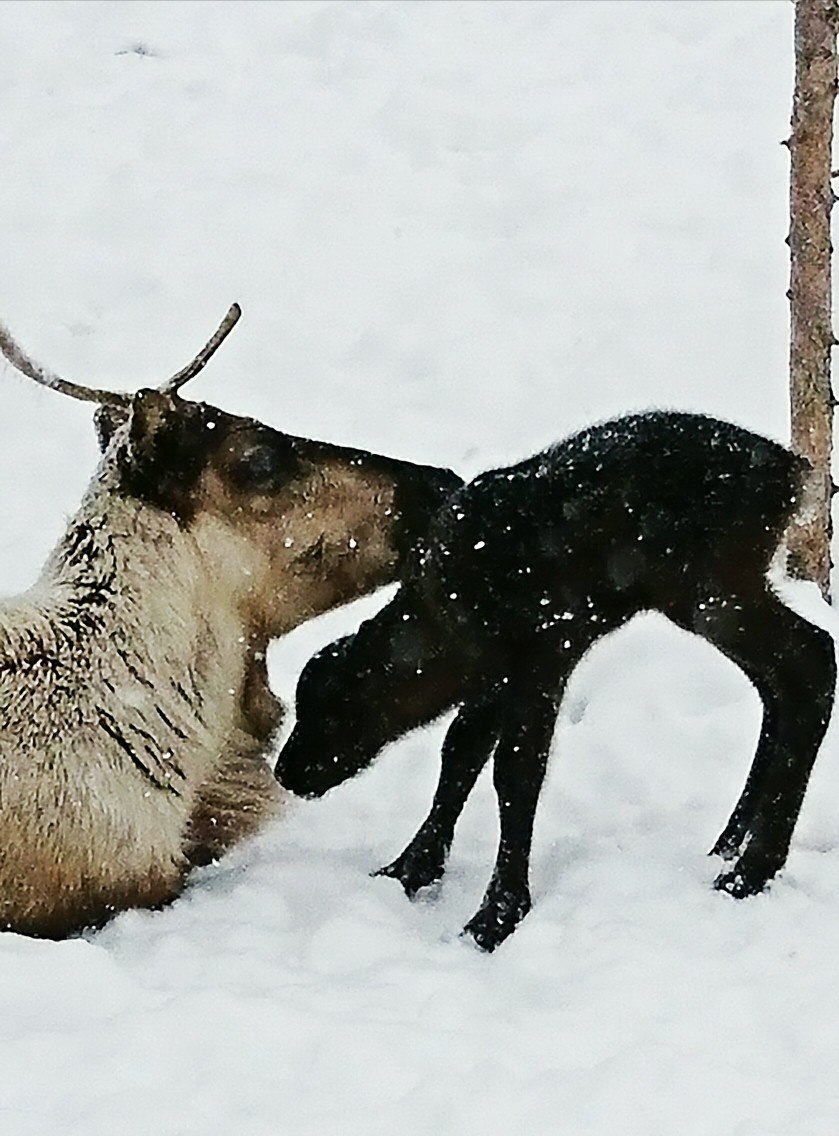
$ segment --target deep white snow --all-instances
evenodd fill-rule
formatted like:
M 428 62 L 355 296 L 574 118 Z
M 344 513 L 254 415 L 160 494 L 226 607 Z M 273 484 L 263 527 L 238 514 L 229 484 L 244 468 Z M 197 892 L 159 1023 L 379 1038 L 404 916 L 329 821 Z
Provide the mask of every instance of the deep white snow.
M 475 471 L 522 457 L 598 417 L 655 405 L 704 410 L 786 437 L 786 201 L 792 5 L 772 2 L 530 2 L 36 3 L 4 3 L 0 15 L 0 312 L 29 351 L 69 378 L 124 387 L 157 383 L 188 360 L 235 298 L 246 314 L 194 393 L 288 430 Z M 318 802 L 303 804 L 256 843 L 203 873 L 168 911 L 126 913 L 102 932 L 58 945 L 0 934 L 0 1132 L 9 1136 L 228 1136 L 508 1136 L 835 1136 L 839 1128 L 839 726 L 831 731 L 818 764 L 787 870 L 767 894 L 739 904 L 710 890 L 715 866 L 705 855 L 738 795 L 758 733 L 759 702 L 742 676 L 710 648 L 651 615 L 595 648 L 575 675 L 564 705 L 534 841 L 532 914 L 496 956 L 484 957 L 457 936 L 488 880 L 497 831 L 491 785 L 485 775 L 467 807 L 440 894 L 409 904 L 395 882 L 367 875 L 401 849 L 426 811 L 436 778 L 442 723 L 393 746 L 369 772 Z M 0 588 L 10 593 L 30 583 L 82 492 L 96 459 L 89 411 L 0 368 Z M 272 676 L 287 698 L 308 653 L 376 608 L 376 599 L 324 619 L 273 648 Z M 836 618 L 802 585 L 793 600 L 833 627 Z

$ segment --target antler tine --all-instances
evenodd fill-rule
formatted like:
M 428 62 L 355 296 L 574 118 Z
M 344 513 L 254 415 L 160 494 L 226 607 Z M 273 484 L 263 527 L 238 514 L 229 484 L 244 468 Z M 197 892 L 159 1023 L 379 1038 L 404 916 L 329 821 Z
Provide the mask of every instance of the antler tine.
M 18 371 L 42 385 L 83 401 L 94 402 L 98 404 L 125 407 L 130 406 L 130 396 L 123 393 L 88 387 L 63 379 L 34 361 L 26 355 L 13 338 L 5 325 L 0 322 L 0 352 Z
M 200 372 L 233 328 L 241 315 L 241 307 L 235 302 L 230 308 L 217 330 L 195 358 L 185 367 L 164 383 L 159 389 L 165 393 L 175 393 L 189 380 Z

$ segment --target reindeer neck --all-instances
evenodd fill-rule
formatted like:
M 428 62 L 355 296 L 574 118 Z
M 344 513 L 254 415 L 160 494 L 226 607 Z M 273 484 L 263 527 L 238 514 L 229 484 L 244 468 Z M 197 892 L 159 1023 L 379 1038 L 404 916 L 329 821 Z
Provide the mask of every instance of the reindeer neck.
M 83 638 L 91 640 L 123 630 L 148 632 L 169 651 L 172 641 L 191 631 L 190 624 L 200 610 L 195 600 L 201 570 L 187 536 L 180 530 L 172 517 L 132 499 L 104 493 L 100 499 L 93 495 L 85 501 L 45 564 L 38 582 L 25 596 L 46 616 L 70 623 Z M 173 623 L 154 620 L 161 610 L 178 611 L 180 618 Z
M 165 513 L 111 492 L 90 493 L 45 564 L 40 579 L 27 593 L 0 606 L 0 670 L 5 657 L 13 667 L 23 658 L 44 669 L 45 676 L 57 670 L 77 676 L 80 696 L 114 687 L 114 699 L 137 699 L 143 691 L 154 692 L 167 716 L 188 711 L 207 718 L 202 707 L 212 706 L 219 731 L 237 719 L 254 664 L 254 649 L 235 610 L 209 593 L 207 574 L 194 541 Z

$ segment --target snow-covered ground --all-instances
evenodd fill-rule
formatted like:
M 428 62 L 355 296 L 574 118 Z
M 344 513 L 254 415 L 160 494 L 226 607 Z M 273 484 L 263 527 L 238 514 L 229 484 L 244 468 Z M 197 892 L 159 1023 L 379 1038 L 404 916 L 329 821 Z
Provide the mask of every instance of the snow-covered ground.
M 246 314 L 194 393 L 291 431 L 452 465 L 467 474 L 523 456 L 599 416 L 658 404 L 707 411 L 786 437 L 786 196 L 792 5 L 772 2 L 525 2 L 25 3 L 0 10 L 0 312 L 29 350 L 65 375 L 104 386 L 157 383 L 187 360 L 235 298 Z M 410 905 L 395 882 L 367 875 L 401 849 L 425 812 L 436 778 L 442 724 L 404 740 L 359 779 L 293 813 L 252 846 L 197 876 L 185 896 L 165 912 L 128 912 L 100 933 L 58 944 L 0 935 L 0 1132 L 9 1136 L 136 1134 L 152 1136 L 422 1136 L 432 1134 L 615 1136 L 835 1136 L 839 1128 L 839 726 L 827 736 L 786 872 L 767 894 L 740 905 L 710 890 L 715 865 L 704 855 L 736 799 L 758 734 L 759 703 L 744 678 L 706 645 L 649 616 L 596 647 L 572 680 L 535 831 L 532 914 L 498 954 L 485 958 L 456 935 L 481 898 L 498 832 L 488 777 L 469 801 L 440 894 Z M 96 459 L 89 410 L 27 383 L 4 366 L 0 450 L 0 587 L 7 593 L 29 584 L 81 493 Z M 288 698 L 307 654 L 376 607 L 370 600 L 299 631 L 272 651 L 274 685 Z

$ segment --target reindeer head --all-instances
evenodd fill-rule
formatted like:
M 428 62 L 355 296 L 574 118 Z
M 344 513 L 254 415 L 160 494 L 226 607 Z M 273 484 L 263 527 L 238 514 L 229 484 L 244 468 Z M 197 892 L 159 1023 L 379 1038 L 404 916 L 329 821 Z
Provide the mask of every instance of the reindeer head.
M 98 404 L 96 422 L 100 444 L 115 475 L 115 491 L 170 514 L 198 546 L 214 587 L 226 587 L 252 627 L 267 638 L 282 633 L 308 618 L 365 593 L 395 578 L 438 504 L 462 482 L 451 472 L 284 434 L 252 419 L 230 415 L 215 407 L 181 398 L 180 388 L 201 370 L 237 321 L 241 310 L 234 304 L 213 337 L 191 363 L 158 388 L 130 394 L 89 388 L 58 378 L 28 358 L 0 324 L 0 351 L 25 375 L 63 393 Z

